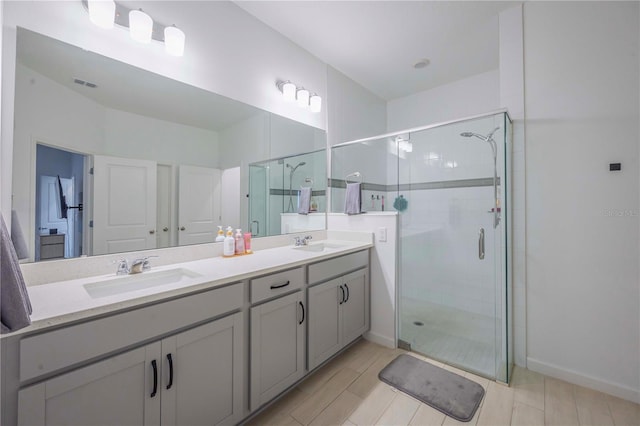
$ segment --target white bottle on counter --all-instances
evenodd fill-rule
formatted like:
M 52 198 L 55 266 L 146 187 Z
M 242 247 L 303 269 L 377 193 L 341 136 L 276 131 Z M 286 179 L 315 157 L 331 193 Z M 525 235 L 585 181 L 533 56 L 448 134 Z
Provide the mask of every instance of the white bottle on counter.
M 218 226 L 218 230 L 216 240 L 215 238 L 215 242 L 224 242 L 225 237 L 224 234 L 222 227 L 223 226 Z
M 232 228 L 229 226 L 227 230 L 226 236 L 223 243 L 223 256 L 228 257 L 232 257 L 235 253 L 235 241 L 233 235 Z

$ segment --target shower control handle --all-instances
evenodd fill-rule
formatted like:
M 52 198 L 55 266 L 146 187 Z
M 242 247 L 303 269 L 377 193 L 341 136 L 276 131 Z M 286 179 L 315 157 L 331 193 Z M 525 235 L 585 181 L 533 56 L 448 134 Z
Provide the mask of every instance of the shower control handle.
M 485 258 L 485 232 L 484 228 L 480 228 L 479 234 L 478 245 L 478 256 L 481 261 Z

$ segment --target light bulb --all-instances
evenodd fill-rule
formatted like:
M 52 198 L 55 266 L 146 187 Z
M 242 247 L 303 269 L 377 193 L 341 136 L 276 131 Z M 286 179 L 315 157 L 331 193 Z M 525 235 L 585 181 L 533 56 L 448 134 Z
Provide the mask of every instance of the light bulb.
M 289 80 L 282 85 L 282 90 L 285 101 L 291 102 L 296 100 L 296 86 L 292 83 Z
M 114 27 L 114 24 L 116 5 L 113 0 L 88 0 L 88 9 L 90 21 L 97 26 L 102 28 L 109 29 Z
M 136 41 L 147 44 L 151 42 L 153 25 L 153 21 L 150 16 L 145 13 L 141 10 L 131 10 L 129 13 L 129 25 L 131 38 Z
M 321 110 L 321 97 L 316 94 L 315 94 L 310 97 L 310 110 L 315 113 L 320 112 Z
M 175 26 L 165 27 L 164 32 L 165 51 L 169 54 L 175 56 L 183 56 L 184 52 L 185 39 L 185 35 L 183 31 L 179 29 Z
M 309 95 L 310 95 L 309 91 L 303 88 L 302 88 L 297 91 L 297 102 L 298 106 L 303 107 L 308 107 L 309 105 Z

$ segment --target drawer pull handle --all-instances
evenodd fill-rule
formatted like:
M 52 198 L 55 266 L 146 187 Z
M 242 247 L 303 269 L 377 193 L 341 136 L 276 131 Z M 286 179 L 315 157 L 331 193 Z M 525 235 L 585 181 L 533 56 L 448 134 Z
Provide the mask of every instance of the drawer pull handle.
M 349 289 L 346 283 L 345 282 L 344 286 L 346 289 L 346 298 L 345 303 L 348 302 L 349 298 L 350 298 L 350 294 Z
M 171 354 L 167 354 L 167 358 L 169 367 L 169 381 L 166 387 L 167 391 L 168 390 L 172 387 L 173 383 L 173 377 L 174 373 L 173 368 L 173 363 L 172 356 Z
M 339 286 L 339 287 L 342 293 L 342 297 L 339 303 L 339 305 L 342 305 L 345 301 L 345 291 L 342 285 Z
M 299 303 L 302 309 L 302 318 L 298 325 L 300 325 L 304 322 L 305 318 L 305 311 L 304 304 L 300 301 Z
M 158 383 L 158 374 L 157 363 L 155 359 L 151 361 L 151 365 L 153 370 L 153 390 L 150 395 L 151 398 L 155 397 L 157 393 Z
M 277 289 L 285 287 L 289 285 L 290 283 L 290 281 L 286 281 L 287 282 L 280 284 L 276 285 L 272 285 L 271 284 L 270 289 Z

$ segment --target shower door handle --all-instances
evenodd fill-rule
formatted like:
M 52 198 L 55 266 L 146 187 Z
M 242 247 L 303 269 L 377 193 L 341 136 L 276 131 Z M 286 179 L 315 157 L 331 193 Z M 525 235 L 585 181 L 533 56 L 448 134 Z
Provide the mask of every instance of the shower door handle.
M 478 245 L 478 256 L 481 261 L 485 258 L 485 232 L 484 228 L 480 228 L 479 234 Z

